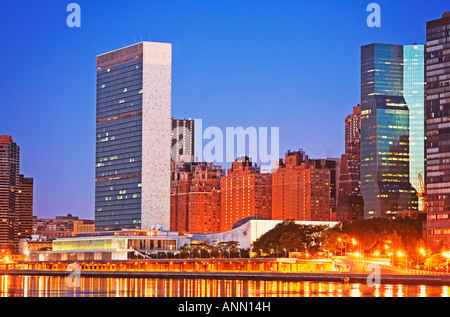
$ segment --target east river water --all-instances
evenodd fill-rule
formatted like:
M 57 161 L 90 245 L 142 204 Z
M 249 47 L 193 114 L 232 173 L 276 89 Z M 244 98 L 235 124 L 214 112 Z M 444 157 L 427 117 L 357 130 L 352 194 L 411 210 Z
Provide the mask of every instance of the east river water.
M 71 285 L 66 277 L 44 276 L 12 276 L 2 275 L 0 279 L 0 297 L 185 297 L 189 298 L 202 297 L 339 297 L 448 297 L 450 293 L 450 286 L 434 285 L 392 285 L 384 284 L 371 286 L 361 283 L 307 282 L 270 281 L 258 280 L 184 279 L 134 278 L 115 278 L 81 277 Z

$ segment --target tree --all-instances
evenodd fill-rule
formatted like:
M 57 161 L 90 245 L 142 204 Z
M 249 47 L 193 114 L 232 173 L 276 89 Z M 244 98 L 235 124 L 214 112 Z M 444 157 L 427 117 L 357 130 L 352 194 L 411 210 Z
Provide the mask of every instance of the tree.
M 447 259 L 441 254 L 434 254 L 425 260 L 425 268 L 432 271 L 443 271 L 445 268 L 447 264 Z
M 292 251 L 299 251 L 314 250 L 319 248 L 323 239 L 321 234 L 329 227 L 323 226 L 300 225 L 291 220 L 287 220 L 278 224 L 271 230 L 262 235 L 258 240 L 253 243 L 253 248 L 256 252 L 262 250 L 263 253 L 273 254 L 277 252 Z
M 383 252 L 385 245 L 389 245 L 390 250 L 394 249 L 398 250 L 400 249 L 412 256 L 416 254 L 422 243 L 422 219 L 402 218 L 398 219 L 378 218 L 371 218 L 373 219 L 358 220 L 343 223 L 342 229 L 334 229 L 343 234 L 350 236 L 359 242 L 361 247 L 361 251 L 371 253 L 376 251 Z

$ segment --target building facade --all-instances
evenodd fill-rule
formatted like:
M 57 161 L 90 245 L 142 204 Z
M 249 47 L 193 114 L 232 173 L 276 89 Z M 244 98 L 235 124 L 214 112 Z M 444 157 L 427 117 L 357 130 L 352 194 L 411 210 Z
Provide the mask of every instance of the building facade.
M 21 173 L 19 176 L 19 185 L 16 206 L 19 221 L 18 224 L 18 231 L 19 239 L 23 237 L 26 238 L 32 235 L 33 219 L 33 191 L 34 183 L 33 178 L 25 177 Z
M 361 127 L 361 106 L 359 105 L 353 107 L 353 113 L 347 116 L 345 120 L 345 152 L 341 157 L 341 164 L 338 195 L 337 220 L 348 221 L 360 219 L 364 219 L 364 206 L 361 191 L 361 137 L 360 133 Z
M 403 45 L 404 75 L 403 84 L 404 90 L 403 94 L 409 110 L 409 124 L 410 128 L 409 153 L 409 180 L 413 187 L 418 191 L 420 190 L 419 175 L 425 179 L 425 120 L 425 70 L 424 66 L 425 60 L 424 49 L 424 45 Z M 418 208 L 420 212 L 424 209 L 421 197 L 418 201 Z
M 221 178 L 221 232 L 230 230 L 237 221 L 249 217 L 260 217 L 263 219 L 271 219 L 272 213 L 272 175 L 268 173 L 261 173 L 260 168 L 252 163 L 249 157 L 241 157 L 232 163 L 231 168 L 227 170 L 227 175 Z
M 172 52 L 171 44 L 148 42 L 142 42 L 137 44 L 97 56 L 97 91 L 96 136 L 95 224 L 98 231 L 127 229 L 139 229 L 170 228 L 170 178 L 171 134 L 171 74 Z
M 38 218 L 35 215 L 32 220 L 32 227 L 33 235 L 44 237 L 48 240 L 52 240 L 57 238 L 68 237 L 72 237 L 80 233 L 95 232 L 94 220 L 84 219 L 79 219 L 79 217 L 69 214 L 65 216 L 56 216 L 54 219 Z
M 427 40 L 426 47 L 426 123 L 427 136 L 426 147 L 426 157 L 427 161 L 426 170 L 427 220 L 427 237 L 429 246 L 438 249 L 443 245 L 450 246 L 450 148 L 449 144 L 450 134 L 449 124 L 450 114 L 450 12 L 443 14 L 441 18 L 426 22 L 426 36 Z
M 31 221 L 33 210 L 33 179 L 25 177 L 19 173 L 20 169 L 20 148 L 13 140 L 12 136 L 0 136 L 0 249 L 5 250 L 13 254 L 17 254 L 19 250 L 19 238 L 26 238 L 31 235 Z
M 383 217 L 394 217 L 398 211 L 417 210 L 418 206 L 416 191 L 409 181 L 409 142 L 410 138 L 409 117 L 409 110 L 403 95 L 404 72 L 403 67 L 403 46 L 399 45 L 379 44 L 371 44 L 361 47 L 361 191 L 364 202 L 364 218 Z
M 220 180 L 224 173 L 221 166 L 217 166 L 212 163 L 198 162 L 193 163 L 184 163 L 178 164 L 177 170 L 172 172 L 171 203 L 171 230 L 177 231 L 181 234 L 188 233 L 211 233 L 220 231 L 221 198 L 220 187 Z
M 311 160 L 300 150 L 295 152 L 288 152 L 285 157 L 285 162 L 280 161 L 277 171 L 272 174 L 272 220 L 318 221 L 330 221 L 332 211 L 333 191 L 331 185 L 331 174 L 330 169 L 333 166 L 328 166 L 321 160 Z
M 105 261 L 114 260 L 144 259 L 153 258 L 159 258 L 159 256 L 163 256 L 167 257 L 167 253 L 174 252 L 184 245 L 189 245 L 189 238 L 179 236 L 177 232 L 165 231 L 124 230 L 107 232 L 84 234 L 69 238 L 60 238 L 53 241 L 52 251 L 44 252 L 36 252 L 30 256 L 32 258 L 38 256 L 43 257 L 47 260 L 58 261 L 78 261 L 101 260 Z
M 356 195 L 360 195 L 361 190 L 360 186 L 361 176 L 361 137 L 360 133 L 361 127 L 361 107 L 362 106 L 358 105 L 353 108 L 353 113 L 347 116 L 345 120 L 345 153 L 347 158 L 349 178 L 350 184 L 346 185 L 346 194 Z
M 18 244 L 18 216 L 16 212 L 16 202 L 17 190 L 19 186 L 19 178 L 20 148 L 13 140 L 11 136 L 0 136 L 0 220 L 0 249 L 9 250 L 12 254 L 15 250 L 15 245 Z

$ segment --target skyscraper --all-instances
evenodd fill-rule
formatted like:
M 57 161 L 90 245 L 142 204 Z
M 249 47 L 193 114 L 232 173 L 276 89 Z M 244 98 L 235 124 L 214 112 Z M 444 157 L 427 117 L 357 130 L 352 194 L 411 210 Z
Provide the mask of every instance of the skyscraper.
M 360 151 L 361 143 L 361 137 L 360 133 L 361 127 L 361 107 L 362 106 L 358 105 L 353 108 L 353 113 L 347 116 L 345 120 L 345 151 L 347 163 L 348 164 L 349 182 L 348 187 L 345 191 L 345 195 L 360 195 L 361 165 L 361 155 Z
M 19 184 L 17 197 L 16 208 L 19 220 L 18 225 L 18 232 L 19 238 L 25 238 L 29 237 L 32 233 L 33 221 L 33 194 L 34 182 L 32 178 L 19 174 Z
M 172 52 L 171 44 L 148 42 L 142 42 L 137 44 L 97 56 L 97 99 L 96 122 L 96 168 L 95 199 L 95 218 L 96 230 L 145 229 L 170 229 L 170 167 L 171 145 L 171 74 Z
M 19 239 L 29 237 L 32 232 L 33 192 L 33 179 L 25 177 L 19 174 L 20 162 L 20 148 L 13 140 L 11 136 L 0 136 L 0 249 L 7 250 L 12 253 L 17 253 L 19 246 Z
M 404 91 L 403 46 L 399 45 L 379 44 L 372 44 L 361 47 L 361 191 L 364 202 L 364 218 L 383 217 L 394 217 L 398 211 L 417 210 L 417 199 L 416 192 L 409 181 L 409 142 L 410 138 L 409 117 L 409 110 L 403 95 Z
M 338 196 L 337 219 L 342 221 L 349 220 L 364 219 L 364 213 L 363 211 L 364 207 L 363 200 L 361 194 L 361 137 L 360 133 L 361 127 L 361 106 L 359 105 L 353 107 L 353 113 L 349 115 L 345 118 L 345 152 L 341 158 L 341 170 L 340 175 Z
M 20 148 L 13 140 L 11 136 L 0 136 L 0 221 L 0 249 L 9 250 L 10 252 L 14 252 L 15 246 L 18 242 L 18 216 L 16 212 L 16 196 L 19 183 L 19 174 Z
M 450 148 L 449 144 L 450 134 L 449 122 L 450 118 L 450 11 L 443 14 L 441 18 L 427 22 L 426 27 L 426 100 L 426 128 L 427 132 L 426 153 L 427 162 L 426 167 L 427 213 L 427 238 L 429 246 L 433 248 L 438 248 L 443 245 L 450 246 L 450 224 L 449 220 L 450 210 Z
M 425 90 L 424 45 L 403 45 L 403 52 L 404 69 L 403 84 L 404 90 L 403 94 L 409 110 L 410 141 L 409 152 L 409 180 L 413 187 L 418 191 L 420 190 L 419 183 L 419 174 L 425 178 Z M 422 199 L 419 198 L 419 210 L 423 210 Z

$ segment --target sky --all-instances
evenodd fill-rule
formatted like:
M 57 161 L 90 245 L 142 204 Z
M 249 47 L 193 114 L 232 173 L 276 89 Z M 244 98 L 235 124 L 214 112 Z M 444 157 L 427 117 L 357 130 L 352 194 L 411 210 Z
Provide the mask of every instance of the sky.
M 365 9 L 373 1 L 355 0 L 342 1 L 256 0 L 77 0 L 81 10 L 81 27 L 69 28 L 66 23 L 68 5 L 74 0 L 0 0 L 0 135 L 10 135 L 21 148 L 21 173 L 34 179 L 34 215 L 40 218 L 71 214 L 84 219 L 94 219 L 95 145 L 95 96 L 96 56 L 143 40 L 172 43 L 172 117 L 202 119 L 204 127 L 215 126 L 225 131 L 225 127 L 280 127 L 280 156 L 288 150 L 302 149 L 312 158 L 339 157 L 344 151 L 344 119 L 360 101 L 360 46 L 371 43 L 408 44 L 425 44 L 425 22 L 440 18 L 443 12 L 450 11 L 449 0 L 399 0 L 377 1 L 381 9 L 381 27 L 368 28 L 366 21 L 369 14 Z

